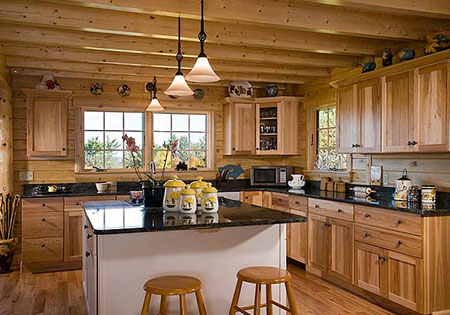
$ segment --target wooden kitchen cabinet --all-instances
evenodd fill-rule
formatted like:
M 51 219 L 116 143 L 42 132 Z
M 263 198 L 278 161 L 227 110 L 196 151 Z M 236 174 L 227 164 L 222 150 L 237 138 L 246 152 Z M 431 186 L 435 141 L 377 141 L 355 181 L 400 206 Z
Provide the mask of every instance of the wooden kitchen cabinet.
M 385 250 L 381 248 L 359 242 L 355 242 L 355 285 L 365 290 L 378 295 L 385 296 L 387 295 L 387 285 L 386 281 L 388 280 L 387 269 L 383 268 L 387 263 L 387 254 Z
M 253 100 L 240 99 L 236 100 L 232 98 L 227 98 L 223 106 L 224 114 L 224 155 L 251 155 L 255 154 L 255 104 Z
M 307 222 L 300 223 L 292 223 L 288 225 L 289 231 L 289 239 L 288 246 L 289 246 L 288 250 L 290 258 L 295 260 L 306 264 L 308 243 L 307 245 L 307 237 L 308 233 Z M 303 211 L 294 210 L 290 209 L 290 213 L 302 216 L 307 217 L 307 212 Z
M 83 210 L 76 210 L 74 211 L 65 211 L 64 214 L 64 261 L 67 262 L 73 261 L 77 261 L 81 260 L 82 256 L 82 216 Z
M 415 151 L 425 152 L 432 151 L 445 151 L 449 149 L 449 135 L 448 131 L 449 125 L 448 113 L 449 109 L 448 98 L 449 100 L 448 75 L 448 63 L 444 62 L 430 66 L 420 68 L 415 71 L 415 75 L 417 78 L 417 113 L 416 117 L 417 133 L 417 138 L 412 139 L 418 142 L 414 147 Z
M 262 207 L 268 208 L 272 208 L 272 192 L 263 191 L 262 194 Z
M 410 152 L 414 151 L 414 142 L 417 141 L 415 121 L 416 109 L 414 105 L 414 71 L 410 71 L 384 77 L 381 78 L 382 82 L 382 102 L 383 148 L 383 152 Z
M 307 256 L 308 265 L 318 270 L 323 272 L 327 272 L 328 267 L 329 263 L 329 224 L 325 216 L 316 215 L 310 213 L 308 216 L 308 252 Z
M 354 229 L 353 222 L 338 219 L 328 218 L 327 220 L 329 224 L 328 231 L 329 229 L 329 264 L 327 273 L 332 276 L 348 283 L 353 283 L 353 275 L 354 271 L 353 267 L 354 259 Z
M 27 109 L 27 156 L 32 157 L 62 157 L 67 156 L 67 115 L 68 99 L 72 93 L 71 91 L 53 91 L 25 89 L 23 90 L 27 97 L 28 102 Z
M 379 80 L 377 79 L 337 89 L 336 95 L 337 105 L 337 137 L 336 142 L 338 153 L 365 153 L 380 152 L 381 148 L 381 102 L 380 95 Z
M 241 202 L 243 202 L 258 206 L 262 206 L 263 202 L 263 192 L 261 191 L 245 191 L 241 193 Z
M 301 150 L 300 141 L 301 130 L 300 125 L 300 105 L 303 99 L 299 97 L 274 97 L 270 98 L 261 98 L 255 99 L 256 105 L 256 155 L 299 155 Z

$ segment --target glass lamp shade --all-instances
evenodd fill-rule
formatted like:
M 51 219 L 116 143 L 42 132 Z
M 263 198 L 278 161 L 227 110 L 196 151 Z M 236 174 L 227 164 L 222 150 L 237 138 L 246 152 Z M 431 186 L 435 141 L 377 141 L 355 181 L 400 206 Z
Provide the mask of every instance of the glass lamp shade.
M 220 81 L 220 77 L 214 72 L 207 58 L 208 57 L 198 57 L 194 66 L 190 72 L 186 77 L 186 80 L 193 82 L 204 82 L 202 83 L 211 82 L 215 82 Z
M 178 96 L 186 96 L 193 95 L 194 93 L 188 85 L 183 75 L 181 74 L 176 74 L 171 84 L 168 88 L 168 89 L 163 93 L 167 95 Z
M 152 99 L 147 109 L 147 111 L 163 111 L 164 109 L 159 102 L 157 98 L 152 98 Z

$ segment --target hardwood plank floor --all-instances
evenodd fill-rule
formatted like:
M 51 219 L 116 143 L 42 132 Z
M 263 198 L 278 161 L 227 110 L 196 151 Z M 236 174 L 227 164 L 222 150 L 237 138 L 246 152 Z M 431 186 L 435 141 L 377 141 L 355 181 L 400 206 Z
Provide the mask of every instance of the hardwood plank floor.
M 82 274 L 80 270 L 39 274 L 25 273 L 21 275 L 17 272 L 0 276 L 0 315 L 86 315 L 86 309 L 82 286 Z M 300 314 L 329 315 L 349 314 L 362 315 L 370 315 L 393 314 L 375 305 L 313 275 L 294 265 L 290 265 L 289 269 L 293 274 L 292 285 Z

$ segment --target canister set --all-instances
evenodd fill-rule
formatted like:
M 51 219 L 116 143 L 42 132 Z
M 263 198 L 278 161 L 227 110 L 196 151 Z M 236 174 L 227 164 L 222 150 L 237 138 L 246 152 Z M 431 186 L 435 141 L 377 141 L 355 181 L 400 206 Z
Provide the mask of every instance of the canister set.
M 197 181 L 192 182 L 191 185 L 187 185 L 181 180 L 179 180 L 177 176 L 174 176 L 164 184 L 165 190 L 163 202 L 163 209 L 168 212 L 194 213 L 197 211 L 201 211 L 207 213 L 213 213 L 218 211 L 219 206 L 218 202 L 217 189 L 212 187 L 212 183 L 204 182 L 202 177 L 197 177 Z
M 424 185 L 420 187 L 412 185 L 412 181 L 407 177 L 407 170 L 404 168 L 403 173 L 401 178 L 397 179 L 396 184 L 396 188 L 395 192 L 394 199 L 398 201 L 407 201 L 413 203 L 417 203 L 420 201 L 426 204 L 434 204 L 436 200 L 436 187 L 432 185 Z

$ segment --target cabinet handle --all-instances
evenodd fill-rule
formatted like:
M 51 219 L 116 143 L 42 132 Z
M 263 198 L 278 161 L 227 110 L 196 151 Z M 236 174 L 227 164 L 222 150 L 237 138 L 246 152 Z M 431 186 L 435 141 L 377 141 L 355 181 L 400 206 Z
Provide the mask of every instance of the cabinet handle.
M 416 145 L 417 143 L 417 141 L 413 140 L 411 143 L 411 145 Z
M 337 209 L 337 210 L 338 213 L 342 213 L 344 211 L 341 209 Z
M 369 218 L 370 216 L 371 215 L 367 213 L 363 216 L 366 218 Z
M 398 246 L 400 246 L 404 243 L 403 242 L 402 240 L 398 240 L 397 243 Z
M 379 260 L 384 261 L 384 262 L 387 261 L 387 257 L 379 255 L 378 258 L 379 256 Z
M 366 237 L 366 238 L 370 236 L 371 235 L 367 232 L 365 232 L 364 237 Z
M 42 203 L 42 207 L 45 207 L 47 205 L 44 203 Z
M 358 144 L 354 144 L 354 148 L 359 148 L 361 146 Z
M 47 220 L 44 218 L 42 218 L 41 221 L 44 222 Z
M 330 227 L 332 225 L 329 223 L 324 223 L 325 228 L 326 227 Z
M 84 229 L 87 229 L 89 227 L 86 225 L 84 225 Z
M 91 254 L 87 251 L 85 253 L 86 258 L 87 256 L 88 258 Z
M 397 222 L 398 225 L 402 224 L 404 222 L 400 219 L 398 219 Z
M 320 206 L 319 205 L 315 205 L 315 208 L 320 208 Z
M 87 234 L 87 239 L 89 239 L 93 236 L 91 234 Z

